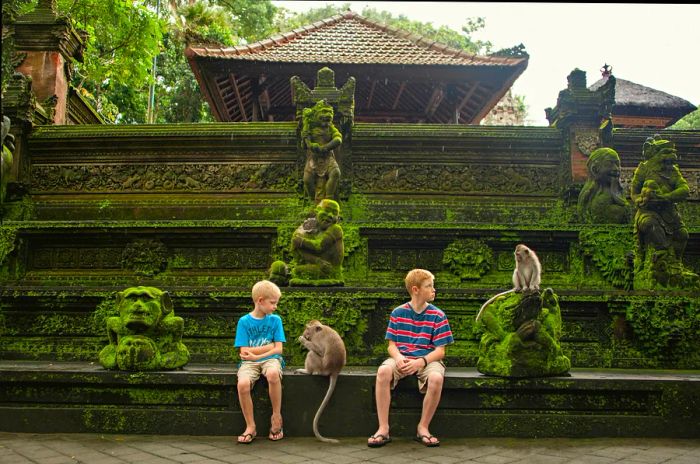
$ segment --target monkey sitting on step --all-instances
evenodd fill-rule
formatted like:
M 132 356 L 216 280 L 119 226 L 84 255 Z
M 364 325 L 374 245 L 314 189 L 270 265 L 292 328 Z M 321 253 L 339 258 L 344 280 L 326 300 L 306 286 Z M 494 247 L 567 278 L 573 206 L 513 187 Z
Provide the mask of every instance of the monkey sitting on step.
M 514 254 L 515 258 L 515 269 L 512 277 L 513 285 L 513 289 L 495 295 L 482 305 L 476 317 L 477 322 L 479 320 L 485 308 L 496 299 L 509 293 L 525 291 L 532 292 L 539 291 L 541 280 L 541 264 L 535 252 L 522 243 L 516 246 Z
M 325 438 L 318 432 L 318 421 L 333 393 L 336 385 L 338 376 L 346 362 L 346 350 L 343 340 L 335 330 L 317 320 L 313 320 L 308 323 L 302 336 L 297 340 L 309 350 L 305 360 L 305 369 L 296 369 L 296 373 L 330 376 L 329 388 L 313 420 L 313 430 L 317 439 L 323 442 L 338 443 L 338 440 Z

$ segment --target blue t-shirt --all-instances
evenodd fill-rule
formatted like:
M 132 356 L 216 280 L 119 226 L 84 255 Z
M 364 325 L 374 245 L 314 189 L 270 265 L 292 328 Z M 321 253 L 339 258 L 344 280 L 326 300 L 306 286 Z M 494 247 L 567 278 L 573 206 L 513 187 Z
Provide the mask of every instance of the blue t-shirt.
M 234 346 L 237 348 L 246 347 L 257 347 L 276 342 L 286 342 L 281 318 L 275 314 L 270 314 L 261 319 L 257 319 L 249 313 L 239 319 L 237 326 Z M 261 359 L 258 361 L 274 358 L 279 359 L 283 369 L 285 366 L 284 358 L 280 355 L 276 354 Z

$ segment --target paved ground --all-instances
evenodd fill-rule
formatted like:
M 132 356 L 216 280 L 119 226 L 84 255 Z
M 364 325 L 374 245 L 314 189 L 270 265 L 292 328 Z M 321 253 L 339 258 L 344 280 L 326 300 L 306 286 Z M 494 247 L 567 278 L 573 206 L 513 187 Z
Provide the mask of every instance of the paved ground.
M 259 437 L 250 445 L 239 445 L 230 437 L 76 434 L 24 434 L 0 432 L 0 464 L 23 464 L 27 463 L 50 464 L 75 463 L 100 464 L 235 463 L 255 464 L 270 463 L 318 463 L 341 464 L 364 462 L 393 464 L 398 463 L 424 464 L 462 463 L 503 464 L 513 463 L 544 464 L 572 463 L 589 464 L 624 463 L 635 464 L 700 464 L 700 440 L 623 438 L 575 439 L 499 439 L 493 438 L 445 439 L 439 448 L 427 448 L 407 438 L 395 437 L 393 442 L 380 449 L 369 449 L 363 437 L 342 439 L 338 445 L 320 443 L 312 438 L 286 438 L 278 443 Z

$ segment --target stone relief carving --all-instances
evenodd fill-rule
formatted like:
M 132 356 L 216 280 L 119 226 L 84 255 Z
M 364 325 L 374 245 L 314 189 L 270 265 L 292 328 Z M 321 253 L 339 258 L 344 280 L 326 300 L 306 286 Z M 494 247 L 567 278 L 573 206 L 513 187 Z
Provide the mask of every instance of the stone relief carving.
M 293 163 L 258 163 L 237 165 L 229 164 L 148 165 L 72 165 L 68 166 L 42 165 L 33 166 L 31 175 L 32 189 L 36 191 L 117 191 L 149 192 L 166 191 L 256 191 L 260 190 L 283 191 L 293 190 L 297 182 L 294 175 L 295 167 Z
M 365 191 L 402 191 L 410 189 L 411 192 L 437 192 L 526 193 L 537 192 L 553 194 L 558 192 L 558 173 L 556 169 L 525 167 L 471 165 L 463 166 L 409 165 L 391 166 L 384 164 L 368 164 L 354 165 L 354 185 L 356 190 Z
M 586 156 L 590 156 L 593 151 L 600 146 L 599 136 L 597 131 L 580 131 L 575 134 L 575 143 L 578 149 Z
M 167 266 L 167 247 L 161 242 L 157 240 L 147 239 L 137 239 L 126 246 L 122 254 L 121 259 L 122 268 L 132 270 L 136 275 L 145 276 L 153 276 L 165 270 Z

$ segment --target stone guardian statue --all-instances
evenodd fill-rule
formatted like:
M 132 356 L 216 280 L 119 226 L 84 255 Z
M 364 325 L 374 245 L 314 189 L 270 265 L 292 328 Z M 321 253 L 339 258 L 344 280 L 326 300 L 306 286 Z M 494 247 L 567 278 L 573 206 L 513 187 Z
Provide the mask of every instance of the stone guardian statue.
M 303 110 L 301 137 L 303 146 L 306 150 L 306 160 L 303 179 L 305 194 L 312 202 L 316 203 L 324 199 L 337 200 L 338 189 L 340 178 L 340 169 L 335 157 L 334 149 L 342 145 L 342 135 L 333 123 L 334 109 L 324 100 L 319 100 L 314 106 Z
M 619 156 L 615 150 L 603 147 L 593 150 L 587 162 L 588 177 L 578 197 L 578 213 L 582 222 L 598 224 L 624 224 L 629 223 L 631 216 L 631 207 L 624 197 L 620 179 L 621 168 Z
M 128 288 L 117 294 L 117 308 L 119 316 L 108 318 L 106 322 L 109 340 L 109 344 L 103 348 L 99 355 L 100 364 L 107 369 L 135 371 L 170 370 L 183 367 L 189 360 L 189 351 L 182 342 L 184 323 L 183 319 L 174 315 L 172 302 L 168 293 L 157 288 L 140 286 Z
M 687 199 L 689 195 L 689 187 L 677 164 L 677 152 L 675 146 L 671 141 L 663 139 L 658 134 L 647 139 L 643 146 L 643 160 L 635 170 L 631 184 L 631 197 L 636 207 L 634 226 L 637 244 L 635 255 L 635 289 L 649 289 L 658 287 L 695 288 L 700 287 L 699 276 L 683 267 L 682 261 L 688 238 L 688 231 L 678 211 L 677 204 Z

